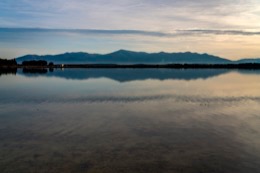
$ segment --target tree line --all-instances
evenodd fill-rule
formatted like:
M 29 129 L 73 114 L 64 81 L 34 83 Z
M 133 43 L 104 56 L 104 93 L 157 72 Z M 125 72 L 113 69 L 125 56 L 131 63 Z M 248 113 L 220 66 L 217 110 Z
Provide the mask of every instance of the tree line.
M 49 65 L 47 61 L 43 60 L 32 60 L 30 61 L 23 61 L 22 64 L 24 66 L 54 66 L 54 63 L 53 62 L 49 62 Z
M 37 60 L 32 60 L 30 61 L 23 61 L 22 64 L 24 66 L 47 66 L 48 63 L 46 62 L 48 61 L 40 60 L 35 61 Z
M 17 63 L 15 59 L 10 60 L 4 59 L 0 59 L 0 66 L 17 66 Z

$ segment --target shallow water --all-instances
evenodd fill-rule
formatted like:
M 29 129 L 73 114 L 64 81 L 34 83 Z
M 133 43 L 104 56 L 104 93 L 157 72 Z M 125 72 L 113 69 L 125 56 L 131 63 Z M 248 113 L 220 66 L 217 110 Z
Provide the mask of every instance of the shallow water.
M 194 173 L 207 172 L 232 173 L 249 173 L 260 172 L 260 71 L 195 70 L 147 69 L 64 69 L 51 72 L 35 73 L 25 72 L 18 70 L 16 74 L 0 75 L 0 173 L 19 172 L 23 173 L 40 172 L 52 173 L 57 172 L 107 172 L 129 172 L 140 173 L 145 172 Z

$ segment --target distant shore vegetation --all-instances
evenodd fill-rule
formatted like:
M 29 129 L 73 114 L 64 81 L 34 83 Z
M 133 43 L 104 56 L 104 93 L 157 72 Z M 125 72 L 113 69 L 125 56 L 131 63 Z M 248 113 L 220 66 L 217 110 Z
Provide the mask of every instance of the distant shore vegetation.
M 18 65 L 15 59 L 8 60 L 6 59 L 0 59 L 0 66 L 17 66 Z
M 4 59 L 0 59 L 0 68 L 22 68 L 27 69 L 24 71 L 26 71 L 31 68 L 51 68 L 49 69 L 58 68 L 164 68 L 185 69 L 190 69 L 188 68 L 195 69 L 211 69 L 209 68 L 216 69 L 260 69 L 260 63 L 241 63 L 237 64 L 237 63 L 233 64 L 227 63 L 229 64 L 55 64 L 52 62 L 48 62 L 44 60 L 36 60 L 24 61 L 20 64 L 17 63 L 15 59 L 9 60 Z

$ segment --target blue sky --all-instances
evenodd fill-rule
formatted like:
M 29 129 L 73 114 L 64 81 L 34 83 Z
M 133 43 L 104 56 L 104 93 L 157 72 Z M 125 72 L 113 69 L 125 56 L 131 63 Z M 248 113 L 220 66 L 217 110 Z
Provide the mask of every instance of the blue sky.
M 49 39 L 45 38 L 47 44 L 41 44 L 35 37 L 27 34 L 28 41 L 25 40 L 22 49 L 16 41 L 26 33 L 9 32 L 9 37 L 5 32 L 0 32 L 0 38 L 6 37 L 0 41 L 2 56 L 8 58 L 30 53 L 46 54 L 51 53 L 61 53 L 64 51 L 84 51 L 101 53 L 105 53 L 119 49 L 127 49 L 152 52 L 159 51 L 177 52 L 184 51 L 204 52 L 213 54 L 232 59 L 236 59 L 246 57 L 259 57 L 260 53 L 259 49 L 260 45 L 260 0 L 220 0 L 216 1 L 200 0 L 131 0 L 48 0 L 42 1 L 38 0 L 0 0 L 0 28 L 35 28 L 58 29 L 68 29 L 60 34 L 56 34 L 56 44 L 64 43 L 56 47 L 52 44 L 51 49 L 45 46 L 54 39 Z M 81 32 L 69 29 L 87 29 L 87 32 Z M 38 47 L 31 46 L 38 42 Z M 16 53 L 11 53 L 16 47 Z M 81 46 L 76 46 L 79 41 Z M 92 43 L 88 41 L 92 39 Z

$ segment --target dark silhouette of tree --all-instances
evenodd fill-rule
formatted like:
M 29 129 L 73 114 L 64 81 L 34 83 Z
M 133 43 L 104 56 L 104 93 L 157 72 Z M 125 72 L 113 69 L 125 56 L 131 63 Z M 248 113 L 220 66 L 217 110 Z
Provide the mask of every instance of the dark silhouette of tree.
M 0 66 L 17 66 L 17 63 L 15 59 L 10 60 L 4 59 L 0 59 Z
M 49 62 L 49 66 L 54 66 L 54 63 L 53 62 Z
M 260 63 L 246 63 L 244 64 L 119 64 L 121 65 L 115 64 L 76 64 L 78 65 L 72 64 L 66 64 L 65 67 L 68 68 L 138 68 L 164 68 L 183 69 L 260 69 Z
M 47 66 L 47 61 L 41 60 L 35 61 L 37 60 L 33 60 L 31 61 L 23 61 L 22 64 L 24 66 Z

